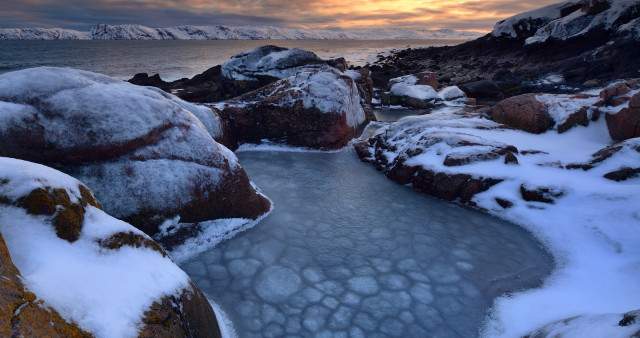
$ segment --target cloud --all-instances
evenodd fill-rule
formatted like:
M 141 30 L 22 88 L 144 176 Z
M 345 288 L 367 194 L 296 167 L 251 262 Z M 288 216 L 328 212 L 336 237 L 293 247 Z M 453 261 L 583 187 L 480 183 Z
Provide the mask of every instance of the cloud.
M 163 27 L 177 25 L 268 25 L 315 28 L 415 28 L 426 29 L 445 28 L 490 31 L 494 23 L 509 16 L 554 3 L 558 0 L 540 0 L 535 2 L 510 0 L 461 1 L 365 0 L 344 1 L 340 0 L 214 0 L 128 0 L 24 0 L 10 2 L 0 7 L 0 27 L 59 27 L 85 30 L 97 23 L 119 24 L 134 23 L 152 27 Z

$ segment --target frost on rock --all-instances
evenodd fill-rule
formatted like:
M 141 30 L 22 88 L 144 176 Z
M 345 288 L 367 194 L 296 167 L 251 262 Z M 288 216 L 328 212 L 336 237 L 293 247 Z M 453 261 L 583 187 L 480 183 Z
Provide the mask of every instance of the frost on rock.
M 156 234 L 158 225 L 165 219 L 179 216 L 185 223 L 232 217 L 255 218 L 268 210 L 268 202 L 258 195 L 232 152 L 211 138 L 222 133 L 221 121 L 209 108 L 188 103 L 156 89 L 132 85 L 103 75 L 72 69 L 40 67 L 0 75 L 0 140 L 4 146 L 0 151 L 0 155 L 23 159 L 55 167 L 84 181 L 97 195 L 106 211 L 117 217 L 129 220 L 149 234 Z M 197 117 L 202 117 L 205 125 Z
M 222 66 L 222 73 L 225 77 L 233 79 L 242 80 L 257 81 L 261 77 L 270 77 L 280 79 L 287 78 L 308 67 L 329 67 L 324 61 L 311 52 L 295 48 L 290 49 L 269 45 L 260 47 L 234 55 L 226 62 Z
M 218 331 L 214 314 L 206 300 L 181 269 L 173 263 L 160 247 L 141 231 L 126 223 L 110 216 L 98 208 L 90 191 L 76 179 L 50 168 L 34 163 L 8 158 L 0 158 L 0 231 L 5 240 L 13 261 L 23 277 L 25 287 L 64 318 L 97 337 L 133 337 L 145 332 L 168 332 L 151 328 L 158 323 L 152 319 L 161 316 L 156 312 L 164 302 L 175 303 L 175 310 L 182 318 L 167 324 L 174 332 L 210 334 L 216 335 Z M 77 216 L 81 225 L 79 236 L 73 241 L 60 237 L 58 226 L 66 226 Z M 67 222 L 60 224 L 55 220 L 65 214 Z M 47 191 L 34 199 L 35 193 Z M 206 332 L 206 327 L 215 329 Z

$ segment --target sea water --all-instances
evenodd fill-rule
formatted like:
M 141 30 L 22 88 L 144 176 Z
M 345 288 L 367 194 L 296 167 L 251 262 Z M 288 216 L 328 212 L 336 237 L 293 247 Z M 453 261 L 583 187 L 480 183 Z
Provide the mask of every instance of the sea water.
M 344 57 L 353 65 L 362 65 L 376 61 L 379 54 L 388 54 L 389 50 L 460 43 L 466 40 L 224 40 L 202 41 L 185 40 L 173 41 L 88 41 L 0 41 L 0 73 L 32 67 L 45 66 L 71 67 L 100 73 L 125 80 L 130 78 L 137 73 L 159 74 L 166 82 L 186 77 L 192 77 L 216 65 L 220 65 L 237 53 L 265 45 L 275 45 L 287 48 L 299 48 L 311 51 L 325 59 Z
M 250 178 L 275 203 L 273 213 L 259 224 L 181 266 L 199 287 L 216 302 L 229 317 L 239 337 L 272 337 L 291 336 L 314 337 L 472 337 L 477 335 L 493 299 L 506 292 L 538 286 L 552 268 L 552 258 L 531 235 L 519 227 L 479 212 L 441 201 L 390 181 L 369 165 L 359 162 L 352 149 L 335 153 L 239 152 L 239 157 Z

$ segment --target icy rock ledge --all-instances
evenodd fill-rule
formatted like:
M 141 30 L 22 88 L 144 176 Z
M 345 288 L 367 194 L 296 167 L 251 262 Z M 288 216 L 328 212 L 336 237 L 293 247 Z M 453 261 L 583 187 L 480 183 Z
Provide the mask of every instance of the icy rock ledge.
M 191 336 L 221 337 L 215 315 L 206 298 L 181 269 L 176 266 L 157 243 L 136 228 L 105 213 L 91 191 L 76 179 L 50 168 L 34 163 L 2 157 L 0 161 L 0 258 L 3 281 L 0 285 L 0 336 L 72 336 L 76 337 Z
M 269 202 L 255 191 L 233 153 L 213 139 L 222 135 L 222 122 L 209 108 L 189 103 L 154 88 L 140 87 L 99 74 L 72 69 L 41 67 L 3 74 L 0 78 L 0 141 L 3 146 L 0 155 L 27 160 L 54 167 L 81 180 L 94 191 L 108 213 L 125 220 L 152 236 L 159 233 L 159 226 L 164 220 L 179 217 L 180 221 L 188 223 L 226 218 L 242 218 L 255 219 L 269 210 Z M 167 250 L 189 238 L 197 236 L 201 229 L 187 228 L 167 238 L 159 238 Z

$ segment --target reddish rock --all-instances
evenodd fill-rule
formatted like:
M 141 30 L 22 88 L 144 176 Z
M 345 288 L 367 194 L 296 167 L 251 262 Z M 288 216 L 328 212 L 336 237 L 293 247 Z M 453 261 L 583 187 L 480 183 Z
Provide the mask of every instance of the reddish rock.
M 141 321 L 145 324 L 138 337 L 208 337 L 217 338 L 221 337 L 220 329 L 214 312 L 203 293 L 191 282 L 189 282 L 189 287 L 178 296 L 173 295 L 164 297 L 159 301 L 154 302 Z
M 617 181 L 617 182 L 626 180 L 632 178 L 637 177 L 640 173 L 640 168 L 635 168 L 625 167 L 605 174 L 605 175 L 602 176 L 604 177 L 611 180 Z
M 553 128 L 555 123 L 547 111 L 547 106 L 535 99 L 535 94 L 526 94 L 515 96 L 501 101 L 495 106 L 491 108 L 490 113 L 493 120 L 511 127 L 517 129 L 523 130 L 531 133 L 538 134 L 542 133 Z
M 423 73 L 414 74 L 418 79 L 416 85 L 427 85 L 431 86 L 434 90 L 438 90 L 438 87 L 437 74 L 433 72 L 421 72 Z
M 621 82 L 623 83 L 618 83 L 606 88 L 601 91 L 599 95 L 601 99 L 606 103 L 604 104 L 610 104 L 611 100 L 616 97 L 628 94 L 630 91 L 630 89 L 625 82 Z
M 217 105 L 218 113 L 225 121 L 230 142 L 227 146 L 233 149 L 243 143 L 260 143 L 266 139 L 294 146 L 325 150 L 338 149 L 347 145 L 350 140 L 359 135 L 367 121 L 367 117 L 361 105 L 358 91 L 352 79 L 334 71 L 319 71 L 301 72 L 294 76 L 264 87 L 259 90 L 244 95 L 232 101 Z
M 33 294 L 25 290 L 20 273 L 13 263 L 3 238 L 0 233 L 0 337 L 92 337 L 89 333 L 82 330 L 75 324 L 66 322 L 56 311 L 45 305 Z
M 61 169 L 87 184 L 101 201 L 106 212 L 131 223 L 152 236 L 159 231 L 158 227 L 165 219 L 177 216 L 184 222 L 195 222 L 234 217 L 255 219 L 269 210 L 269 202 L 255 191 L 234 155 L 211 138 L 222 135 L 221 121 L 209 108 L 190 104 L 156 89 L 135 86 L 103 75 L 71 69 L 40 67 L 0 75 L 0 102 L 13 109 L 6 111 L 5 123 L 0 125 L 0 156 L 22 159 Z M 79 221 L 82 209 L 75 204 L 62 201 L 54 205 L 63 207 L 58 214 L 56 223 L 78 224 L 66 237 L 72 242 L 80 229 Z M 44 191 L 40 195 L 57 193 Z
M 0 337 L 92 337 L 73 323 L 66 322 L 54 309 L 47 306 L 32 293 L 25 291 L 20 273 L 11 260 L 8 249 L 0 233 Z M 140 337 L 221 337 L 220 331 L 215 314 L 208 300 L 190 280 L 188 286 L 179 290 L 179 295 L 165 296 L 152 304 L 143 316 Z M 44 220 L 41 229 L 45 230 L 49 223 L 55 227 L 58 238 L 72 242 L 77 240 L 80 230 L 75 222 L 55 222 L 61 211 L 68 207 L 69 203 L 77 205 L 83 211 L 89 206 L 99 208 L 100 204 L 89 189 L 79 184 L 79 195 L 68 188 L 54 187 L 36 188 L 23 196 L 12 196 L 10 189 L 6 196 L 0 195 L 0 208 L 3 204 L 21 208 L 27 213 L 49 216 L 51 220 Z M 96 240 L 101 252 L 120 249 L 125 246 L 155 251 L 164 257 L 166 253 L 157 243 L 148 237 L 132 231 L 134 227 L 130 227 L 131 231 L 118 233 Z M 80 227 L 86 222 L 83 212 L 77 214 Z M 49 184 L 57 184 L 52 179 L 53 175 L 49 174 L 46 179 Z M 52 254 L 48 248 L 42 248 L 41 255 Z M 11 181 L 3 177 L 0 181 L 0 186 Z M 35 177 L 33 181 L 42 182 L 43 178 Z M 73 240 L 68 238 L 68 234 L 76 234 Z M 87 271 L 98 268 L 97 266 L 87 267 Z M 122 265 L 122 268 L 131 271 L 130 267 Z M 125 284 L 118 287 L 126 288 L 131 286 Z M 77 202 L 71 203 L 71 195 Z M 30 164 L 37 168 L 43 168 L 35 164 Z M 167 258 L 170 265 L 174 264 Z
M 640 93 L 636 93 L 636 94 L 632 96 L 629 102 L 629 108 L 640 108 Z
M 519 164 L 517 157 L 512 153 L 510 152 L 505 156 L 504 163 L 507 164 Z
M 565 122 L 557 126 L 558 133 L 563 133 L 574 127 L 578 125 L 584 126 L 588 126 L 589 120 L 587 116 L 587 109 L 588 108 L 584 107 L 574 113 L 570 114 L 567 118 Z
M 621 141 L 632 138 L 640 137 L 640 108 L 625 108 L 614 114 L 606 114 L 605 117 L 609 133 L 612 139 L 616 141 Z
M 544 187 L 534 187 L 522 184 L 520 187 L 521 197 L 526 201 L 533 201 L 545 203 L 553 204 L 555 199 L 561 197 L 564 193 L 556 188 Z

